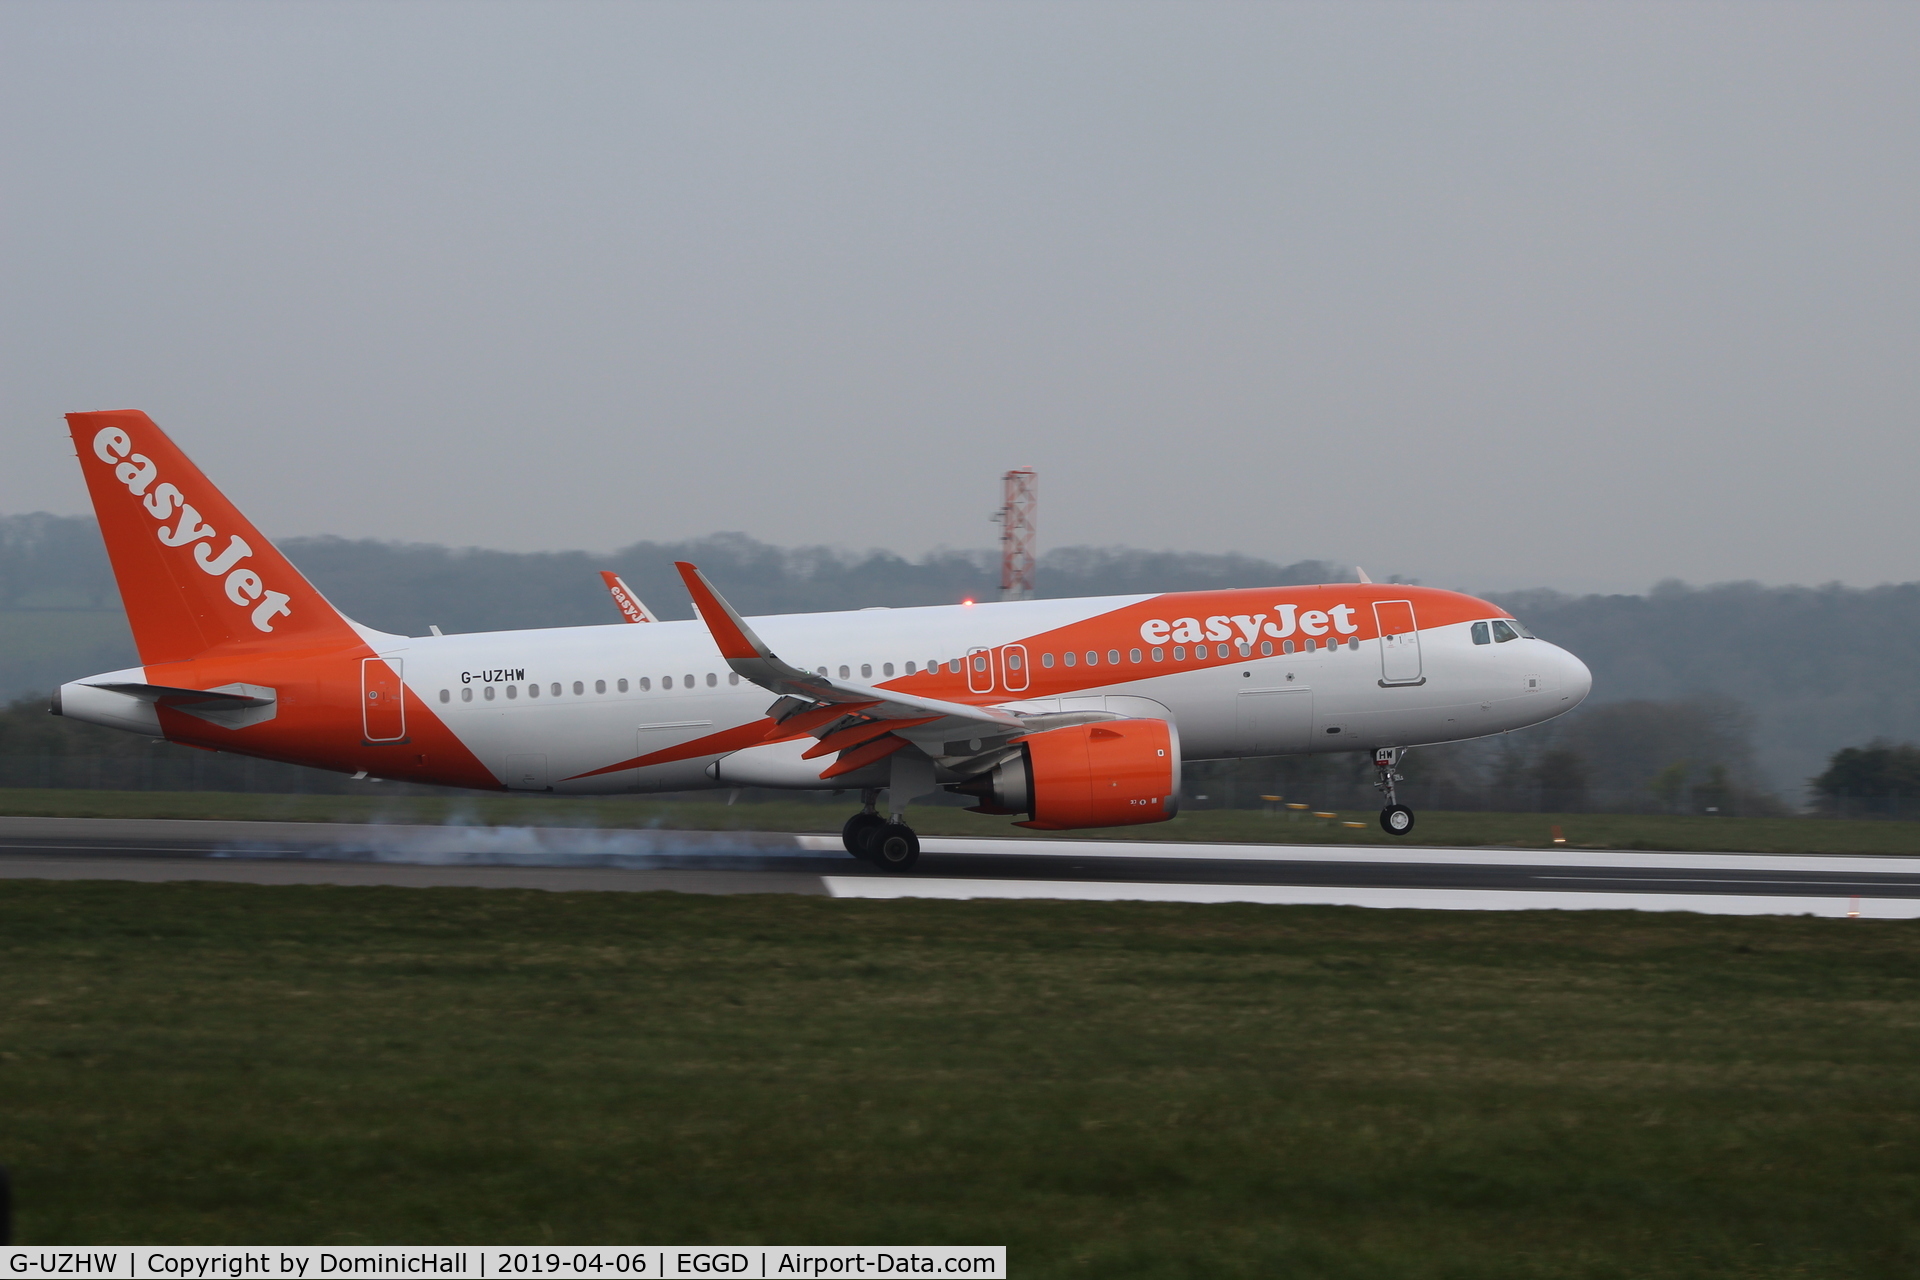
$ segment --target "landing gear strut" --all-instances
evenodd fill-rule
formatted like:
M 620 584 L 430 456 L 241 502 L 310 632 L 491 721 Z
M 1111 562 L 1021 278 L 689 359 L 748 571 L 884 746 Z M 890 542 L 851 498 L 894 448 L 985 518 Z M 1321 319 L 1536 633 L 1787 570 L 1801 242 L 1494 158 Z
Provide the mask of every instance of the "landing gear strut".
M 1380 814 L 1380 825 L 1389 835 L 1406 835 L 1414 826 L 1415 816 L 1410 808 L 1397 802 L 1396 784 L 1406 779 L 1396 771 L 1398 763 L 1404 752 L 1404 748 L 1377 748 L 1374 754 L 1374 763 L 1379 775 L 1375 785 L 1383 794 L 1387 802 Z
M 893 872 L 906 872 L 917 862 L 920 850 L 916 833 L 903 822 L 884 816 L 877 811 L 878 788 L 862 790 L 863 809 L 849 819 L 843 828 L 843 843 L 850 854 Z

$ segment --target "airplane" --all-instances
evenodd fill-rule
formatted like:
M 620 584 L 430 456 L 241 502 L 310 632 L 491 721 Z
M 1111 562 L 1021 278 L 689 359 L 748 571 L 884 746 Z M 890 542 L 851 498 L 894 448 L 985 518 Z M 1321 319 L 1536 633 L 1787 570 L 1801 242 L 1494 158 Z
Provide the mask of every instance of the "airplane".
M 677 563 L 698 619 L 417 637 L 382 632 L 344 616 L 253 526 L 144 412 L 110 411 L 66 415 L 142 664 L 62 684 L 50 709 L 60 715 L 190 745 L 376 778 L 467 788 L 577 795 L 747 787 L 860 792 L 861 807 L 842 828 L 847 852 L 889 872 L 909 871 L 920 856 L 908 806 L 942 790 L 974 799 L 973 812 L 1013 816 L 1042 831 L 1163 823 L 1178 813 L 1184 760 L 1371 751 L 1388 834 L 1406 835 L 1415 818 L 1395 793 L 1405 749 L 1513 731 L 1571 711 L 1591 690 L 1588 667 L 1490 602 L 1447 590 L 1372 582 L 742 617 L 694 564 Z
M 610 571 L 600 571 L 601 576 L 625 622 L 634 624 L 658 622 L 658 618 L 638 597 L 617 573 Z

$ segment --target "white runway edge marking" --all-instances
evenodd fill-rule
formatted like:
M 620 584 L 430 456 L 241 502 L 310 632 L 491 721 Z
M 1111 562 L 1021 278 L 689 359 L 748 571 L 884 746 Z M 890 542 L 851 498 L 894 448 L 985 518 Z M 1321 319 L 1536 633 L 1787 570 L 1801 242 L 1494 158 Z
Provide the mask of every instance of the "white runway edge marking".
M 1856 908 L 1863 919 L 1920 919 L 1920 899 L 1907 899 L 1754 895 L 1570 892 L 1483 889 L 1395 888 L 960 879 L 858 876 L 822 876 L 827 891 L 835 898 L 1027 899 L 1215 903 L 1241 902 L 1286 905 L 1337 905 L 1379 908 L 1462 910 L 1616 910 L 1671 911 L 1737 915 L 1808 915 L 1845 918 Z
M 1413 864 L 1590 868 L 1647 868 L 1737 871 L 1864 872 L 1920 876 L 1920 858 L 1889 856 L 1783 855 L 1752 853 L 1693 853 L 1650 850 L 1604 851 L 1419 846 L 1271 844 L 973 838 L 922 838 L 922 853 L 1032 857 Z M 839 836 L 796 836 L 802 848 L 812 851 L 844 852 Z

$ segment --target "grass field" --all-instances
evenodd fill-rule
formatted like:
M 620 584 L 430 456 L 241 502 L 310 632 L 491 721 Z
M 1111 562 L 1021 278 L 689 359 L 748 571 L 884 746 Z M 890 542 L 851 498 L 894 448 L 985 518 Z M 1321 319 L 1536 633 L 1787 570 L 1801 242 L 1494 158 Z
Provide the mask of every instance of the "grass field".
M 281 795 L 250 793 L 0 789 L 0 815 L 485 824 L 836 832 L 858 802 L 849 796 L 836 805 L 798 801 L 726 805 L 722 800 L 666 802 L 634 798 L 561 798 L 517 796 Z M 1550 847 L 1557 826 L 1572 848 L 1920 855 L 1920 822 L 1599 814 L 1464 813 L 1421 811 L 1415 831 L 1401 842 L 1418 845 Z M 1273 843 L 1376 844 L 1388 840 L 1367 811 L 1344 813 L 1339 819 L 1365 822 L 1358 830 L 1326 820 L 1240 810 L 1186 811 L 1170 822 L 1148 826 L 1061 834 L 1055 838 L 1186 840 Z M 928 806 L 912 810 L 912 823 L 924 835 L 1047 836 L 1015 827 L 1010 819 L 971 814 L 957 808 Z
M 0 881 L 0 1156 L 14 1169 L 20 1242 L 684 1242 L 1005 1243 L 1020 1277 L 1911 1277 L 1920 1264 L 1920 924 L 1596 913 L 1436 913 L 1163 904 L 856 902 L 798 898 Z

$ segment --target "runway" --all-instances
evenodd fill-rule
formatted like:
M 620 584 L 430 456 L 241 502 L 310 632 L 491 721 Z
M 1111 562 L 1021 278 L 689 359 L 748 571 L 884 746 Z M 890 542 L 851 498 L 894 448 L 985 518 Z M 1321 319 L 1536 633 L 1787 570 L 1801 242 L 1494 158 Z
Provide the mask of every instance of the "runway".
M 218 880 L 250 883 L 527 888 L 557 891 L 647 891 L 814 894 L 845 898 L 1010 898 L 1319 904 L 1432 909 L 1628 909 L 1920 919 L 1920 858 L 1449 848 L 1406 846 L 1241 845 L 1143 841 L 925 838 L 919 867 L 905 876 L 884 873 L 846 856 L 837 837 L 775 833 L 85 819 L 0 818 L 0 879 Z

